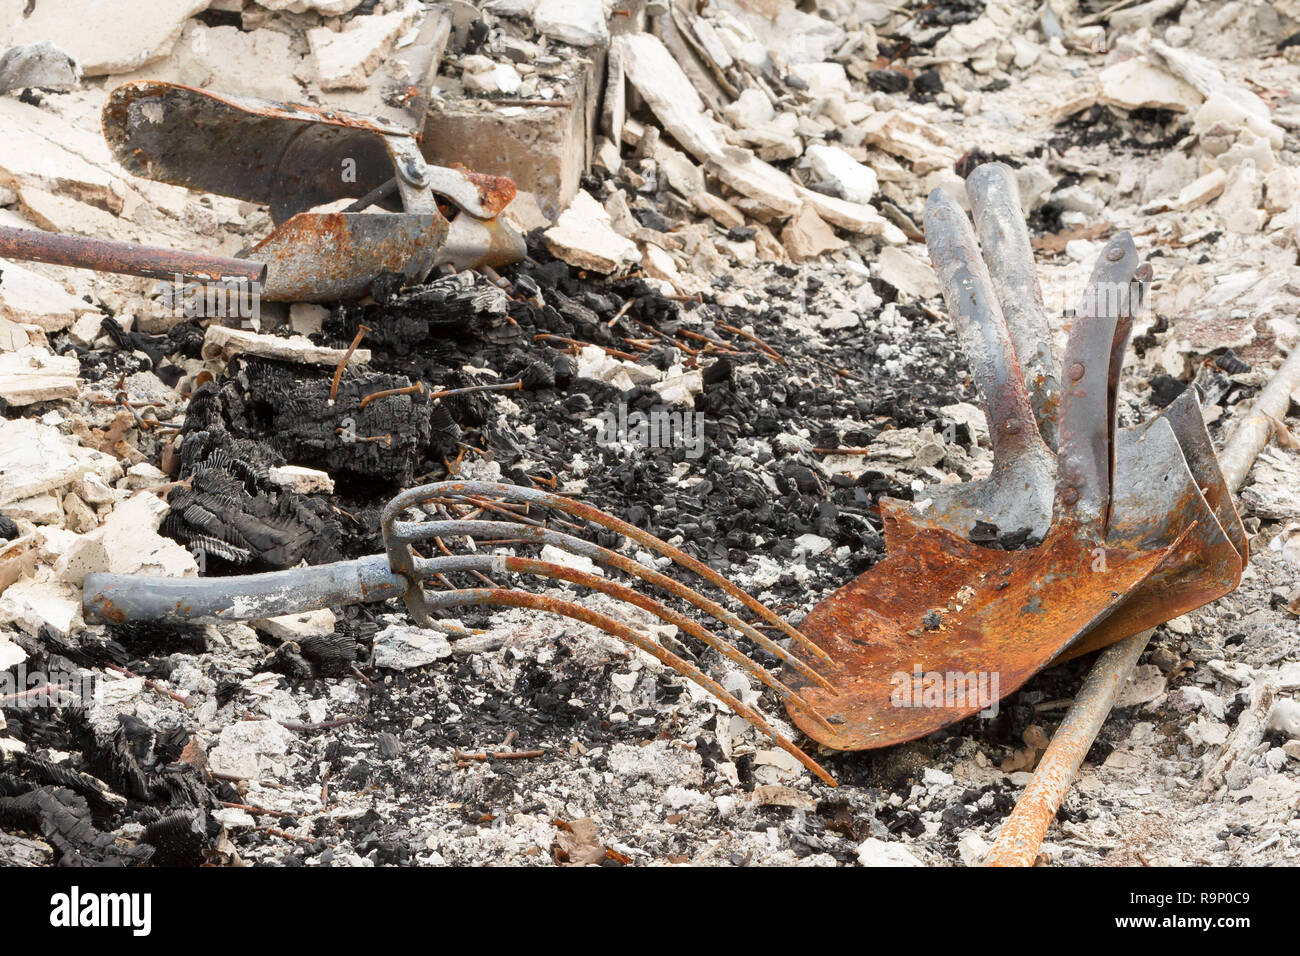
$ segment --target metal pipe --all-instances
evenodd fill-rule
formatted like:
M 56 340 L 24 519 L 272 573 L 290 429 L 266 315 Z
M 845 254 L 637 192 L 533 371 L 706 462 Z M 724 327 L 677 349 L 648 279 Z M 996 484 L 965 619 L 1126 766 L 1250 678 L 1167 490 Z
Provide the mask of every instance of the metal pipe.
M 1048 829 L 1077 770 L 1109 714 L 1118 693 L 1155 631 L 1151 628 L 1108 647 L 1098 657 L 1024 791 L 984 861 L 986 866 L 1032 866 Z M 1300 384 L 1300 348 L 1296 348 L 1262 391 L 1248 415 L 1239 424 L 1219 459 L 1226 485 L 1235 492 L 1243 483 L 1253 462 L 1267 444 L 1288 408 L 1291 394 Z
M 160 279 L 203 282 L 240 281 L 261 285 L 265 283 L 268 267 L 262 262 L 79 236 L 0 226 L 0 257 Z

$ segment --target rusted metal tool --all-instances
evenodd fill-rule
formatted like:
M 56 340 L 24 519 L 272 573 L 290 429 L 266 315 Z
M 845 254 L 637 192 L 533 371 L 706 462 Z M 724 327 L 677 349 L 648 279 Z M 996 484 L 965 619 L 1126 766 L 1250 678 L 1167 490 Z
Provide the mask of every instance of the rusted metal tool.
M 264 262 L 198 253 L 28 229 L 0 226 L 0 258 L 39 262 L 158 279 L 203 282 L 238 282 L 261 285 L 265 280 L 267 268 Z
M 882 502 L 887 547 L 898 521 L 968 534 L 977 521 L 988 521 L 1007 531 L 1026 529 L 1037 538 L 1046 534 L 1055 458 L 1049 446 L 1056 441 L 1060 378 L 1048 341 L 1049 332 L 1013 173 L 1004 164 L 990 163 L 973 170 L 966 185 L 981 238 L 983 257 L 959 207 L 946 193 L 936 192 L 926 205 L 927 242 L 945 297 L 982 396 L 994 453 L 993 472 L 987 481 L 929 487 L 918 498 L 931 502 L 922 510 L 903 502 Z M 1154 549 L 1181 538 L 1185 543 L 1117 609 L 1062 654 L 1062 659 L 1091 651 L 1188 611 L 1231 591 L 1238 583 L 1247 554 L 1245 534 L 1219 470 L 1194 390 L 1188 390 L 1157 419 L 1117 433 L 1115 483 L 1111 506 L 1111 532 Z M 1024 382 L 1038 423 L 1037 431 L 1025 435 L 1012 411 L 1008 380 Z M 1143 286 L 1097 289 L 1103 295 L 1142 295 Z
M 631 604 L 693 636 L 768 687 L 812 722 L 820 721 L 816 704 L 791 688 L 729 642 L 679 611 L 606 577 L 559 563 L 505 553 L 473 553 L 423 557 L 415 547 L 472 537 L 480 547 L 497 540 L 558 548 L 625 574 L 687 603 L 778 659 L 810 686 L 831 689 L 820 670 L 826 663 L 824 653 L 778 615 L 702 563 L 647 532 L 588 505 L 560 495 L 498 483 L 449 481 L 417 487 L 397 495 L 380 518 L 386 553 L 356 560 L 263 574 L 212 578 L 173 578 L 93 573 L 85 578 L 83 603 L 88 619 L 113 622 L 198 619 L 247 620 L 295 613 L 317 608 L 403 598 L 413 617 L 424 626 L 441 626 L 435 612 L 463 606 L 509 606 L 551 612 L 588 623 L 649 654 L 709 691 L 825 782 L 835 785 L 829 774 L 763 718 L 693 664 L 670 651 L 635 626 L 558 597 L 493 586 L 431 592 L 424 585 L 454 572 L 533 575 L 568 582 Z M 803 648 L 802 660 L 716 601 L 632 558 L 509 510 L 510 505 L 546 509 L 613 532 L 699 576 Z M 455 516 L 449 509 L 461 505 L 477 516 L 488 512 L 506 516 L 500 520 Z M 410 520 L 408 513 L 441 506 L 439 518 Z
M 1131 281 L 1139 266 L 1131 237 L 1124 232 L 1105 246 L 1074 320 L 1065 357 L 1052 521 L 1041 546 L 1017 552 L 981 548 L 944 525 L 924 527 L 902 509 L 882 514 L 890 524 L 890 554 L 875 567 L 817 605 L 801 629 L 834 661 L 825 673 L 835 688 L 810 685 L 790 669 L 786 679 L 826 720 L 811 720 L 797 700 L 786 701 L 795 724 L 812 738 L 837 749 L 869 749 L 915 739 L 988 707 L 991 700 L 945 699 L 937 706 L 898 706 L 897 689 L 914 674 L 995 674 L 999 698 L 1014 691 L 1085 631 L 1110 615 L 1182 542 L 1182 537 L 1159 547 L 1123 536 L 1111 518 L 1119 368 L 1139 297 Z M 1013 353 L 1002 370 L 988 374 L 1005 433 L 1017 438 L 1038 430 L 1029 397 Z M 993 308 L 994 294 L 986 274 L 977 267 L 968 269 L 956 284 L 963 298 L 958 307 L 969 317 L 974 302 Z M 954 255 L 974 249 L 974 239 L 965 217 L 949 217 Z M 941 198 L 930 197 L 938 212 L 947 214 Z M 998 327 L 990 322 L 982 334 L 997 334 Z
M 1131 636 L 1105 649 L 1094 664 L 1017 803 L 985 859 L 985 866 L 1027 867 L 1035 864 L 1041 844 L 1073 779 L 1107 717 L 1125 681 L 1145 649 L 1153 631 L 1148 630 Z M 1238 426 L 1220 458 L 1226 491 L 1235 492 L 1243 483 L 1254 461 L 1274 434 L 1290 403 L 1293 391 L 1300 386 L 1300 350 L 1293 350 Z
M 102 117 L 104 135 L 117 160 L 130 172 L 142 177 L 269 205 L 275 230 L 246 252 L 250 258 L 265 261 L 269 267 L 263 298 L 269 301 L 329 301 L 364 296 L 380 273 L 397 272 L 418 283 L 439 265 L 497 267 L 521 260 L 525 252 L 522 236 L 498 215 L 516 195 L 511 179 L 426 164 L 412 132 L 386 120 L 335 110 L 230 96 L 172 83 L 146 81 L 121 85 L 109 95 Z M 313 212 L 318 207 L 360 197 L 381 207 L 381 212 L 362 212 L 356 202 L 345 212 Z

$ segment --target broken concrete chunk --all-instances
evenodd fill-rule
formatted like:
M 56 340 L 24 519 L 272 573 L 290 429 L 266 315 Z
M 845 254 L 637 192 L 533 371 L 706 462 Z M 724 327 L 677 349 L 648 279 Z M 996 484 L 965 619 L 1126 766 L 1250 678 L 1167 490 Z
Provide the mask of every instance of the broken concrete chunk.
M 422 667 L 451 655 L 451 645 L 441 632 L 407 625 L 391 625 L 375 635 L 373 645 L 375 666 L 395 670 L 407 670 Z
M 26 652 L 17 644 L 4 635 L 0 633 L 0 670 L 7 669 L 23 662 L 26 658 Z M 0 729 L 4 726 L 2 713 L 0 715 Z
M 1226 172 L 1222 169 L 1214 169 L 1185 186 L 1180 190 L 1176 202 L 1177 207 L 1185 211 L 1197 208 L 1222 194 L 1227 180 Z
M 466 91 L 476 93 L 513 95 L 519 92 L 522 82 L 522 78 L 512 65 L 503 63 L 495 63 L 485 70 L 471 73 L 467 71 L 462 75 L 462 83 Z
M 5 516 L 12 519 L 28 521 L 37 525 L 63 525 L 63 513 L 57 497 L 52 492 L 13 502 L 5 506 Z
M 1154 664 L 1144 664 L 1136 667 L 1120 691 L 1114 706 L 1118 708 L 1137 706 L 1152 702 L 1166 692 L 1166 679 Z
M 0 353 L 0 397 L 14 407 L 63 398 L 75 398 L 79 393 L 80 363 L 75 354 L 61 356 L 50 353 L 47 349 L 29 346 L 16 351 Z
M 62 510 L 63 525 L 67 530 L 77 533 L 83 533 L 93 530 L 99 523 L 98 517 L 86 502 L 70 490 L 64 496 L 61 504 Z
M 859 862 L 862 866 L 881 867 L 918 867 L 923 865 L 913 854 L 900 844 L 887 842 L 874 838 L 870 838 L 859 845 L 857 853 Z
M 208 755 L 209 767 L 213 773 L 248 779 L 255 779 L 264 775 L 275 776 L 281 772 L 290 748 L 295 739 L 293 733 L 272 719 L 240 721 L 222 728 L 218 743 Z
M 811 204 L 805 204 L 797 215 L 786 225 L 781 234 L 782 243 L 793 261 L 803 261 L 823 254 L 827 252 L 846 248 L 848 243 L 836 236 L 833 230 L 818 214 Z
M 83 313 L 99 311 L 94 306 L 68 293 L 55 281 L 30 270 L 8 262 L 0 263 L 0 317 L 19 324 L 35 325 L 47 332 L 59 331 L 68 327 Z M 6 138 L 0 135 L 0 143 Z
M 205 333 L 202 355 L 206 360 L 225 362 L 239 354 L 250 354 L 290 362 L 336 366 L 343 360 L 346 350 L 317 346 L 301 335 L 284 338 L 221 326 L 211 325 Z M 369 364 L 371 357 L 371 350 L 359 348 L 353 351 L 348 361 L 349 365 Z
M 843 150 L 836 146 L 815 145 L 807 147 L 806 154 L 814 178 L 826 186 L 829 192 L 849 201 L 864 204 L 871 200 L 877 188 L 877 177 L 873 170 L 855 160 Z
M 641 245 L 642 267 L 647 276 L 667 281 L 680 291 L 681 276 L 674 260 L 670 253 L 654 243 L 645 243 Z
M 337 618 L 330 609 L 326 608 L 306 612 L 250 621 L 251 627 L 281 641 L 298 641 L 309 637 L 333 634 Z
M 542 210 L 534 193 L 521 190 L 501 214 L 524 233 L 530 232 L 534 229 L 548 227 L 553 223 Z
M 900 110 L 889 110 L 871 114 L 859 128 L 865 142 L 909 161 L 916 173 L 923 174 L 933 170 L 952 166 L 957 158 L 956 152 L 946 145 L 944 134 L 919 116 Z
M 610 140 L 603 136 L 598 139 L 597 144 L 593 152 L 592 164 L 595 168 L 604 170 L 612 175 L 618 173 L 622 166 L 622 161 L 618 147 Z
M 48 627 L 57 634 L 65 637 L 84 626 L 78 590 L 70 585 L 55 581 L 26 577 L 10 585 L 0 596 L 0 622 L 14 624 L 28 634 L 37 635 L 43 627 Z
M 88 572 L 141 573 L 174 577 L 197 576 L 198 568 L 194 555 L 178 542 L 156 533 L 169 509 L 167 503 L 150 492 L 141 491 L 116 507 L 98 528 L 80 535 L 65 548 L 55 565 L 55 572 L 63 582 L 80 586 Z
M 659 372 L 655 368 L 618 359 L 596 346 L 583 346 L 577 356 L 577 375 L 582 378 L 587 378 L 612 384 L 622 390 L 626 390 L 642 384 L 648 384 L 659 380 Z
M 1216 208 L 1227 230 L 1234 233 L 1247 234 L 1259 231 L 1265 221 L 1265 214 L 1262 208 L 1263 200 L 1262 180 L 1253 163 L 1246 162 L 1234 168 L 1228 176 L 1223 192 L 1216 204 Z
M 55 233 L 88 235 L 101 238 L 131 241 L 135 238 L 134 231 L 126 228 L 122 220 L 101 208 L 33 186 L 25 186 L 19 190 L 19 208 L 26 219 L 37 228 Z
M 58 91 L 66 91 L 78 88 L 81 81 L 81 69 L 74 59 L 61 49 L 48 41 L 34 43 L 11 47 L 0 58 L 0 92 L 29 88 Z
M 608 274 L 641 260 L 641 255 L 634 243 L 614 230 L 608 213 L 589 193 L 580 189 L 569 206 L 560 216 L 556 224 L 544 233 L 548 247 L 555 256 L 576 267 Z
M 30 14 L 17 18 L 0 39 L 1 46 L 35 43 L 52 39 L 78 63 L 86 77 L 132 72 L 167 56 L 171 51 L 188 19 L 208 7 L 211 0 L 98 0 L 80 16 L 69 16 L 69 7 L 60 3 L 38 3 L 30 5 Z
M 1206 100 L 1198 110 L 1193 127 L 1198 133 L 1217 122 L 1226 122 L 1230 125 L 1244 125 L 1257 135 L 1267 137 L 1275 150 L 1281 148 L 1284 131 L 1271 122 L 1271 112 L 1266 102 L 1258 95 L 1242 86 L 1227 80 L 1217 66 L 1203 56 L 1186 49 L 1177 49 L 1159 40 L 1152 40 L 1151 50 L 1170 70 L 1195 88 Z
M 832 62 L 807 62 L 792 65 L 791 72 L 807 84 L 808 93 L 815 96 L 825 96 L 835 92 L 850 92 L 850 87 L 844 65 Z
M 301 494 L 330 493 L 334 492 L 334 483 L 332 478 L 327 472 L 300 466 L 286 465 L 270 467 L 268 475 L 271 482 L 286 490 Z
M 590 47 L 607 44 L 609 37 L 602 0 L 538 0 L 532 10 L 534 26 L 544 35 L 577 47 Z
M 110 456 L 78 445 L 54 428 L 31 419 L 7 419 L 0 422 L 0 506 L 60 488 L 92 472 L 109 481 L 115 481 L 123 475 L 120 464 Z
M 48 340 L 43 330 L 34 325 L 25 325 L 16 323 L 6 318 L 0 318 L 0 351 L 16 351 L 31 346 L 45 348 L 48 344 Z
M 1172 110 L 1185 113 L 1196 110 L 1205 99 L 1193 86 L 1162 67 L 1152 63 L 1144 57 L 1135 57 L 1114 64 L 1101 71 L 1099 77 L 1101 85 L 1098 101 L 1130 110 L 1151 108 Z
M 418 3 L 412 2 L 391 13 L 380 15 L 358 16 L 347 22 L 342 30 L 336 32 L 325 27 L 308 30 L 307 39 L 316 63 L 319 84 L 323 90 L 363 90 L 367 88 L 369 76 L 380 66 L 397 41 L 422 15 L 423 11 Z
M 691 202 L 698 211 L 712 219 L 724 228 L 729 229 L 744 226 L 745 222 L 743 214 L 728 202 L 705 191 L 701 191 L 690 196 Z
M 775 118 L 776 113 L 769 98 L 759 89 L 751 87 L 744 90 L 737 99 L 723 109 L 723 114 L 738 129 L 757 127 L 770 122 Z
M 667 132 L 700 162 L 719 161 L 723 158 L 724 139 L 722 126 L 704 113 L 704 105 L 695 87 L 662 42 L 652 34 L 622 34 L 612 41 L 623 63 L 626 77 L 646 101 L 651 110 Z
M 78 128 L 49 111 L 12 97 L 0 97 L 0 122 L 5 130 L 5 136 L 0 137 L 0 185 L 16 191 L 21 186 L 38 186 L 83 202 L 91 203 L 116 214 L 122 211 L 125 191 L 120 180 L 109 171 L 111 155 L 101 137 L 95 132 Z
M 931 298 L 939 294 L 939 284 L 931 264 L 927 261 L 903 249 L 895 247 L 882 248 L 878 261 L 877 273 L 883 280 L 896 288 L 905 299 L 922 299 Z

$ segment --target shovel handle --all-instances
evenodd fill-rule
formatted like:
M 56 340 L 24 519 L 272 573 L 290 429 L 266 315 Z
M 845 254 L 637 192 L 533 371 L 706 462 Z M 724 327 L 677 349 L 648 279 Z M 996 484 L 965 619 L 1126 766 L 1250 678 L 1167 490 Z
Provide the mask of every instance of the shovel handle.
M 262 285 L 266 281 L 266 263 L 87 237 L 0 226 L 0 257 L 39 262 L 156 279 L 204 282 L 235 280 Z
M 1019 189 L 1013 171 L 1004 163 L 981 164 L 967 177 L 966 186 L 981 247 L 1017 359 L 1020 364 L 1037 424 L 1046 443 L 1054 449 L 1057 443 L 1056 417 L 1060 399 L 1060 378 L 1051 342 L 1052 336 L 1034 263 L 1031 243 L 1019 197 Z
M 925 212 L 926 243 L 950 315 L 957 328 L 975 380 L 984 399 L 993 450 L 996 460 L 1012 458 L 1040 439 L 1016 353 L 986 265 L 981 255 L 970 222 L 955 200 L 941 189 L 936 189 L 928 196 Z
M 1123 231 L 1104 247 L 1075 315 L 1063 364 L 1056 498 L 1056 514 L 1092 528 L 1104 539 L 1109 519 L 1111 486 L 1113 480 L 1119 373 L 1136 311 L 1141 307 L 1142 294 L 1140 284 L 1135 288 L 1133 280 L 1140 266 L 1132 235 Z

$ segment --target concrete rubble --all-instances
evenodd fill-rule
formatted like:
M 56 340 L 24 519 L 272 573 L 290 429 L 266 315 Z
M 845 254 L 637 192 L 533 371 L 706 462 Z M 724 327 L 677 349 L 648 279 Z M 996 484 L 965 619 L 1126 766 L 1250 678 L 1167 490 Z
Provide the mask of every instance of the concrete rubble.
M 163 718 L 191 735 L 182 762 L 239 789 L 241 806 L 211 814 L 231 847 L 267 863 L 331 834 L 338 864 L 590 862 L 882 866 L 979 865 L 1079 682 L 1055 670 L 1017 694 L 1004 719 L 882 752 L 866 767 L 837 756 L 838 797 L 706 693 L 597 630 L 505 610 L 461 636 L 416 626 L 398 604 L 166 627 L 150 636 L 85 619 L 82 585 L 92 571 L 206 578 L 214 555 L 228 574 L 322 564 L 315 546 L 355 555 L 379 550 L 378 511 L 398 485 L 426 474 L 504 479 L 580 496 L 613 488 L 645 527 L 671 509 L 680 547 L 719 538 L 708 558 L 749 590 L 805 614 L 879 533 L 878 496 L 986 476 L 993 466 L 988 427 L 956 352 L 922 234 L 926 195 L 939 188 L 965 204 L 964 175 L 985 160 L 1014 166 L 1058 355 L 1082 284 L 1105 240 L 1128 229 L 1157 273 L 1124 373 L 1123 425 L 1150 417 L 1195 381 L 1220 447 L 1276 362 L 1300 337 L 1300 4 L 1166 0 L 1117 5 L 1002 0 L 938 7 L 859 0 L 719 0 L 608 4 L 595 0 L 94 0 L 94 16 L 72 16 L 57 2 L 0 1 L 0 225 L 234 255 L 271 231 L 271 207 L 134 176 L 117 164 L 100 134 L 100 110 L 117 84 L 147 79 L 376 115 L 416 133 L 427 160 L 513 178 L 521 191 L 502 215 L 529 236 L 529 261 L 551 284 L 482 272 L 472 320 L 445 328 L 447 342 L 470 330 L 513 352 L 508 366 L 454 368 L 457 386 L 518 380 L 581 382 L 541 415 L 508 390 L 465 405 L 486 422 L 482 449 L 449 417 L 405 473 L 379 475 L 374 461 L 402 438 L 403 410 L 430 391 L 443 337 L 403 338 L 444 303 L 377 286 L 360 304 L 267 303 L 259 320 L 188 320 L 163 282 L 30 262 L 0 260 L 0 670 L 62 655 L 109 687 L 89 717 L 100 730 Z M 1126 686 L 1042 852 L 1062 864 L 1297 864 L 1300 852 L 1294 809 L 1300 796 L 1300 430 L 1293 411 L 1239 493 L 1253 558 L 1238 592 L 1162 626 Z M 610 402 L 700 416 L 704 435 L 728 447 L 706 470 L 679 447 L 651 456 L 608 428 Z M 312 404 L 292 388 L 336 371 L 373 417 L 274 440 L 336 401 L 323 385 Z M 731 481 L 744 488 L 741 513 L 794 513 L 784 535 L 719 524 L 692 508 Z M 705 654 L 701 667 L 792 735 L 783 712 L 757 682 Z M 515 316 L 529 307 L 554 317 L 556 361 L 536 361 Z M 40 835 L 0 833 L 0 863 L 57 856 Z M 226 449 L 260 441 L 274 450 L 266 466 L 241 472 Z M 0 756 L 28 749 L 13 709 L 0 709 Z M 293 819 L 289 852 L 250 805 Z M 637 500 L 644 459 L 671 505 Z M 631 620 L 667 648 L 685 640 L 671 626 Z M 639 332 L 604 322 L 615 289 Z M 232 530 L 220 509 L 234 499 L 253 517 Z M 137 676 L 91 653 L 114 642 Z M 519 758 L 517 731 L 547 754 L 545 763 Z M 599 573 L 600 567 L 548 549 L 541 557 Z M 253 400 L 255 375 L 273 379 L 273 401 Z M 130 822 L 114 838 L 134 843 L 145 827 Z

